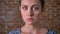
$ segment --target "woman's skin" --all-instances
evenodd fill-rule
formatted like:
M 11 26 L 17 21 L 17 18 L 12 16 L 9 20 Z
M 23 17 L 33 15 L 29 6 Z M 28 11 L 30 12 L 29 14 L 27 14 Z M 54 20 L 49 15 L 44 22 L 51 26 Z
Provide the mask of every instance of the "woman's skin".
M 38 17 L 41 13 L 41 6 L 39 5 L 41 5 L 39 1 L 40 0 L 21 0 L 21 9 L 20 7 L 21 11 L 21 14 L 24 21 L 26 25 L 30 25 L 29 24 L 31 25 L 32 23 L 37 21 L 38 19 Z
M 42 13 L 42 10 L 40 0 L 21 0 L 21 4 L 20 8 L 23 21 L 24 19 L 25 24 L 21 29 L 21 31 L 26 33 L 26 32 L 30 34 L 31 33 L 36 34 L 36 30 L 32 30 L 34 29 L 32 25 L 32 23 L 36 23 L 39 22 L 39 18 Z M 46 33 L 46 29 L 45 28 L 41 28 L 41 30 L 39 30 L 40 34 L 44 34 Z M 43 33 L 41 33 L 41 32 L 42 32 Z

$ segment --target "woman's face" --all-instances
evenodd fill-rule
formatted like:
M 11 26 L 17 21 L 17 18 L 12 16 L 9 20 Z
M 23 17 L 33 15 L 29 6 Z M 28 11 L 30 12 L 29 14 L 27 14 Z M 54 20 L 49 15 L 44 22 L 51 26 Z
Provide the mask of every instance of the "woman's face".
M 42 8 L 41 10 L 41 5 L 40 0 L 21 0 L 21 4 L 20 8 L 22 17 L 26 25 L 27 24 L 31 24 L 38 21 L 39 19 L 39 15 L 40 17 L 42 10 L 41 12 Z

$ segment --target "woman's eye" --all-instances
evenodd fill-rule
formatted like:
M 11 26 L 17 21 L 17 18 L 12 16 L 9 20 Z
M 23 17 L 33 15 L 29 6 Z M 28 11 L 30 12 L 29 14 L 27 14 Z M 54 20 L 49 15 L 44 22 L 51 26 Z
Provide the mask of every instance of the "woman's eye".
M 33 7 L 33 10 L 37 11 L 39 8 L 37 7 Z
M 27 7 L 22 7 L 22 9 L 27 10 Z

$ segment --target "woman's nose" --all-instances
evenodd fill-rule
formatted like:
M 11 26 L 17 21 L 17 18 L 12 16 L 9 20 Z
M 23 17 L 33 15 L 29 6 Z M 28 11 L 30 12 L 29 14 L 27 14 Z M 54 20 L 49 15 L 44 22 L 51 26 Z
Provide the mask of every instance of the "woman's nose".
M 33 16 L 33 12 L 30 8 L 28 11 L 28 15 L 31 16 Z

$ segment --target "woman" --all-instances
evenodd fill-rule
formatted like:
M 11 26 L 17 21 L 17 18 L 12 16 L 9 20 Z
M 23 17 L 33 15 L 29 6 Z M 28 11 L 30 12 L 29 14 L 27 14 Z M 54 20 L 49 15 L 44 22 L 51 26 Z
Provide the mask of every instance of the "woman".
M 21 2 L 19 8 L 21 12 L 22 18 L 25 23 L 23 27 L 22 25 L 22 27 L 17 29 L 10 32 L 8 33 L 11 34 L 57 34 L 57 33 L 51 30 L 49 30 L 41 26 L 39 22 L 41 22 L 39 20 L 41 19 L 39 19 L 41 15 L 42 15 L 44 11 L 43 12 L 44 0 L 21 0 Z

